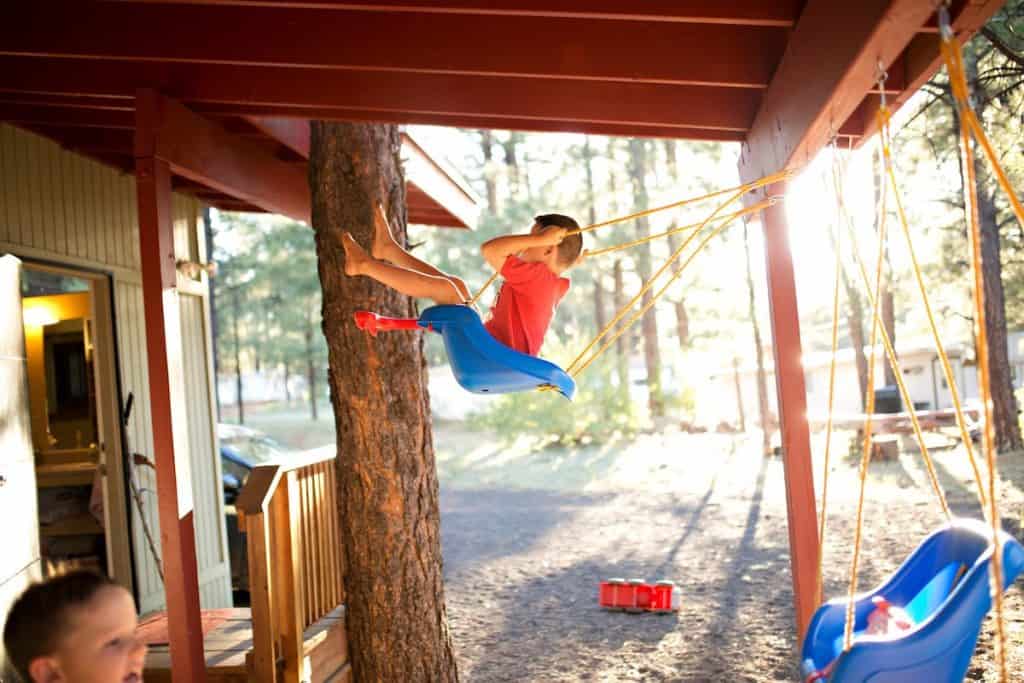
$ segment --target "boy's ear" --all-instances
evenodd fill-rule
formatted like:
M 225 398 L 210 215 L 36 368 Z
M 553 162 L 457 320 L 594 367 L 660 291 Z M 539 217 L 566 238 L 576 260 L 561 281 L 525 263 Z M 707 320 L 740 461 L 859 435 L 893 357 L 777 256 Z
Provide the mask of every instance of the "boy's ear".
M 31 683 L 60 683 L 64 678 L 54 657 L 45 656 L 34 659 L 29 663 L 28 672 L 31 679 Z

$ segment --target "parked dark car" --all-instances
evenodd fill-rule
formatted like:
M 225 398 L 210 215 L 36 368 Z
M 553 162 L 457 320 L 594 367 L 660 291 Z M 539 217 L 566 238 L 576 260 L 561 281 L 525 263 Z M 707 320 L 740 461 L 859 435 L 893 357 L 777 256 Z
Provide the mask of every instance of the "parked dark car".
M 274 461 L 289 454 L 289 450 L 262 432 L 243 426 L 218 423 L 217 429 L 222 467 L 222 480 L 233 591 L 236 606 L 247 606 L 249 589 L 246 544 L 238 526 L 238 519 L 234 504 L 252 469 L 257 465 Z

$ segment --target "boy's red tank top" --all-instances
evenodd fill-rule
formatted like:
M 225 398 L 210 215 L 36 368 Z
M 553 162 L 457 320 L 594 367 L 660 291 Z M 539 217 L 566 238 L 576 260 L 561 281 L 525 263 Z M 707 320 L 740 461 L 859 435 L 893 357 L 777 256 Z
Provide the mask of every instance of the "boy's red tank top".
M 505 261 L 500 272 L 504 280 L 485 326 L 489 333 L 502 343 L 520 352 L 536 356 L 541 348 L 545 334 L 553 316 L 555 307 L 569 289 L 570 281 L 553 273 L 544 263 L 524 261 L 511 254 Z

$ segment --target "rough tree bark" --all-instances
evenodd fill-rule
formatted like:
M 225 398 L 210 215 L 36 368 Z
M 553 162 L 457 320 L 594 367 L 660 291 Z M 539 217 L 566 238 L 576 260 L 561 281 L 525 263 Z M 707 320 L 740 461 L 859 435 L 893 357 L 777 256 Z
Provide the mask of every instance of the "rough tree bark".
M 975 163 L 977 182 L 978 210 L 981 232 L 981 265 L 984 276 L 984 303 L 989 351 L 989 370 L 993 409 L 993 424 L 997 451 L 1004 452 L 1024 448 L 1018 417 L 1008 352 L 1007 327 L 998 224 L 998 212 L 992 191 L 996 186 L 994 181 L 984 182 L 987 172 L 984 159 L 976 158 Z
M 659 351 L 656 306 L 652 306 L 641 318 L 641 326 L 648 387 L 648 404 L 651 417 L 659 417 L 664 415 L 664 403 L 662 397 L 660 355 Z M 645 180 L 646 172 L 648 168 L 646 140 L 634 138 L 629 140 L 630 158 L 630 174 L 633 182 L 634 198 L 634 211 L 645 211 L 649 204 Z M 652 275 L 652 251 L 650 242 L 640 245 L 636 268 L 642 280 L 647 281 Z M 641 217 L 636 220 L 637 238 L 650 236 L 650 226 L 647 217 Z M 652 293 L 649 289 L 642 297 L 642 305 L 646 305 L 652 300 Z
M 1002 192 L 989 173 L 987 163 L 980 154 L 975 154 L 976 185 L 981 238 L 981 267 L 983 272 L 985 317 L 989 359 L 989 381 L 992 394 L 994 431 L 997 451 L 1002 452 L 1024 448 L 1017 412 L 1017 407 L 1012 385 L 1012 375 L 1009 359 L 1004 287 L 1002 279 L 1002 271 L 998 209 L 995 202 L 995 193 Z M 984 108 L 995 99 L 985 89 L 986 81 L 979 80 L 977 52 L 969 49 L 965 52 L 965 71 L 975 95 L 974 101 L 979 118 L 984 121 Z
M 355 681 L 394 683 L 458 681 L 457 671 L 444 603 L 438 494 L 422 336 L 405 331 L 372 337 L 361 332 L 352 323 L 354 311 L 365 308 L 396 317 L 415 317 L 414 301 L 366 278 L 344 276 L 344 257 L 338 237 L 346 229 L 365 247 L 370 247 L 375 203 L 383 202 L 399 240 L 406 240 L 405 184 L 401 169 L 399 130 L 394 126 L 313 122 L 311 139 L 310 176 L 312 211 L 323 297 L 323 327 L 329 354 L 329 382 L 338 438 L 339 510 L 344 582 L 347 599 L 346 624 Z

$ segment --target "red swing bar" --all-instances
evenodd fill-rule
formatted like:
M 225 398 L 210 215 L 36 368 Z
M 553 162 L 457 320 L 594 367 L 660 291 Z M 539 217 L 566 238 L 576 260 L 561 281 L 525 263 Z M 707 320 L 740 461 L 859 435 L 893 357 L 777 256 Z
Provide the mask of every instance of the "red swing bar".
M 419 324 L 419 320 L 414 318 L 395 318 L 383 316 L 367 311 L 357 311 L 354 316 L 357 327 L 362 330 L 369 332 L 372 336 L 376 336 L 378 331 L 409 330 L 433 330 L 431 326 L 424 327 Z

